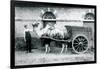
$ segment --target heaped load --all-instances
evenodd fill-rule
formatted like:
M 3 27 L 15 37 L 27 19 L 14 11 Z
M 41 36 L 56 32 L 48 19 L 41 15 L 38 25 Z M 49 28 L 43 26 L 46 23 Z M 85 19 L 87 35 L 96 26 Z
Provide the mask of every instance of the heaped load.
M 68 38 L 70 38 L 70 35 L 71 35 L 69 30 L 68 30 L 68 28 L 65 27 L 65 29 L 62 29 L 62 30 L 54 27 L 49 27 L 47 26 L 45 29 L 43 29 L 43 33 L 42 35 L 41 38 L 50 38 L 50 39 L 54 39 L 54 40 L 67 40 Z M 69 29 L 70 29 L 70 28 Z

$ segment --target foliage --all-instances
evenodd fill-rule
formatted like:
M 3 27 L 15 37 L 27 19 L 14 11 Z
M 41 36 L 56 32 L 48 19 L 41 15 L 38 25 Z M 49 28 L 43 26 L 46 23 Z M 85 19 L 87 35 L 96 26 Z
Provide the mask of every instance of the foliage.
M 22 50 L 20 51 L 26 50 L 26 44 L 23 37 L 19 37 L 15 38 L 15 50 Z M 34 38 L 32 38 L 32 43 L 31 44 L 32 48 L 39 48 L 41 46 L 41 42 L 40 39 Z

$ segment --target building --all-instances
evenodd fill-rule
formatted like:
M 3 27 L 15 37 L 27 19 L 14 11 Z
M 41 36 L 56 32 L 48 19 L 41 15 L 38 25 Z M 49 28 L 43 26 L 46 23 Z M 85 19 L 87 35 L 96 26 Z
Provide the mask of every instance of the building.
M 58 28 L 63 30 L 64 25 L 65 26 L 69 26 L 74 27 L 72 26 L 83 27 L 88 27 L 92 28 L 92 34 L 90 31 L 90 35 L 91 33 L 93 38 L 94 34 L 94 17 L 95 19 L 94 9 L 90 8 L 78 8 L 70 7 L 54 6 L 26 6 L 28 7 L 24 6 L 16 6 L 15 9 L 15 38 L 23 37 L 24 36 L 23 31 L 24 33 L 24 25 L 27 24 L 31 27 L 29 28 L 32 29 L 32 24 L 36 22 L 40 23 L 42 26 L 42 28 L 45 28 L 46 24 L 50 24 L 49 23 L 53 26 L 55 25 Z M 93 40 L 94 40 L 94 38 L 90 39 Z M 36 37 L 38 36 L 34 36 L 32 37 Z M 92 45 L 94 45 L 93 43 Z

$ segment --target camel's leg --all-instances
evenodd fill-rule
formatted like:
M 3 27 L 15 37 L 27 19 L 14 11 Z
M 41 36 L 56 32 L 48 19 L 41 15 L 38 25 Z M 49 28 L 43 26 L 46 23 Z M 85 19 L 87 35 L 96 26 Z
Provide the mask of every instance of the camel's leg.
M 48 51 L 48 46 L 50 45 L 46 44 L 45 47 L 45 53 L 49 52 Z
M 62 48 L 60 53 L 63 53 L 65 45 L 63 44 L 62 43 Z
M 68 45 L 66 43 L 65 47 L 65 51 L 66 53 L 68 49 Z
M 48 45 L 48 54 L 50 51 L 50 47 Z

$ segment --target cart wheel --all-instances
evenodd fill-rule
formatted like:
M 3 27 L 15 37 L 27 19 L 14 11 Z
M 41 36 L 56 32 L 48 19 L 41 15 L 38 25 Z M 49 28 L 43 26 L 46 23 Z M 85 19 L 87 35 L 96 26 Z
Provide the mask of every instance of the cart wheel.
M 72 43 L 72 47 L 75 53 L 81 54 L 79 53 L 85 53 L 88 49 L 89 45 L 88 47 L 88 42 L 89 44 L 87 37 L 83 35 L 78 35 L 80 36 L 76 36 L 73 40 Z

